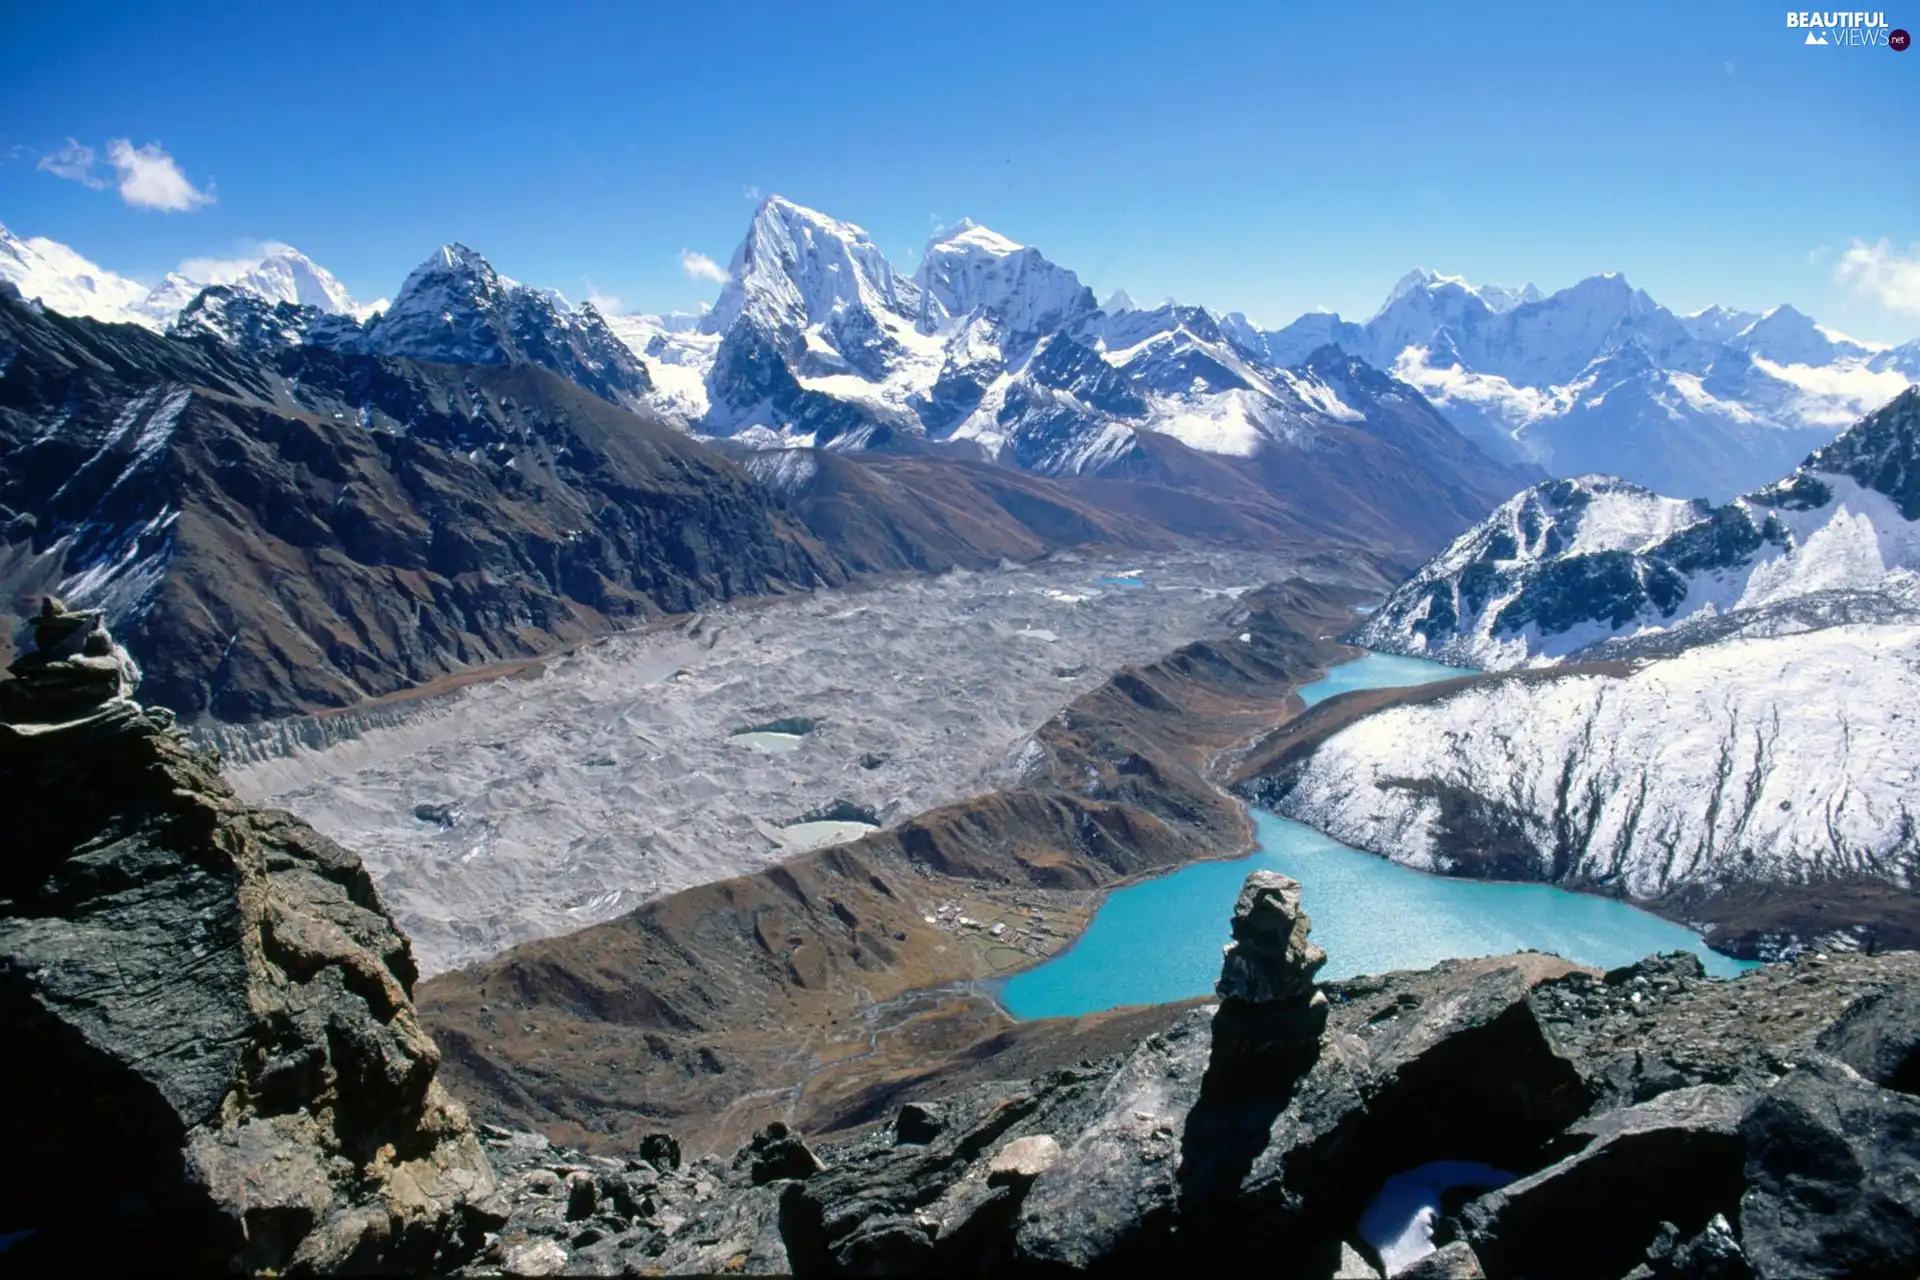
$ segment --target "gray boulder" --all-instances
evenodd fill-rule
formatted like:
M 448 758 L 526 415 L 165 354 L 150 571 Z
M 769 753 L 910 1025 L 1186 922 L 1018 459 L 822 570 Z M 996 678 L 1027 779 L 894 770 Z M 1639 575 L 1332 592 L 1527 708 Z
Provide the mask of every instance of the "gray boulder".
M 1799 1066 L 1758 1100 L 1739 1126 L 1746 1145 L 1745 1190 L 1738 1209 L 1742 1245 L 1757 1274 L 1767 1280 L 1817 1280 L 1824 1277 L 1911 1276 L 1920 1260 L 1920 1099 L 1880 1088 L 1841 1062 L 1817 1057 Z
M 1492 1276 L 1555 1275 L 1574 1280 L 1613 1280 L 1633 1268 L 1663 1231 L 1699 1232 L 1716 1216 L 1738 1211 L 1744 1151 L 1738 1127 L 1751 1098 L 1743 1092 L 1708 1085 L 1675 1090 L 1643 1104 L 1606 1113 L 1570 1127 L 1563 1142 L 1583 1144 L 1578 1151 L 1529 1176 L 1480 1197 L 1461 1212 L 1462 1232 Z M 1566 1246 L 1573 1238 L 1586 1241 L 1577 1251 Z M 1605 1222 L 1605 1233 L 1592 1232 L 1595 1222 Z

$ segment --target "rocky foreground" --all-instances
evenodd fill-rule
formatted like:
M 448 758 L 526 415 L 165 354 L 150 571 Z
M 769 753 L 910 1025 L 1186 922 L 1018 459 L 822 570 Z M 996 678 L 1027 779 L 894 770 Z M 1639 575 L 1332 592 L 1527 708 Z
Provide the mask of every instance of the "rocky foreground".
M 216 760 L 103 681 L 98 705 L 74 713 L 70 680 L 55 700 L 15 687 L 0 703 L 0 791 L 13 798 L 14 838 L 0 869 L 0 1124 L 0 1261 L 51 1270 L 86 1261 L 192 1270 L 451 1273 L 1123 1274 L 1246 1267 L 1296 1277 L 1910 1277 L 1920 1265 L 1920 954 L 1811 954 L 1728 983 L 1706 979 L 1692 956 L 1657 957 L 1605 975 L 1534 953 L 1325 984 L 1297 884 L 1267 872 L 1251 875 L 1237 905 L 1216 1003 L 1188 1008 L 1121 1053 L 1024 1080 L 955 1087 L 936 1074 L 879 1125 L 816 1143 L 775 1123 L 733 1155 L 684 1162 L 672 1137 L 650 1134 L 622 1153 L 568 1153 L 533 1135 L 472 1126 L 434 1080 L 439 1056 L 414 1015 L 410 951 L 355 857 L 286 815 L 248 809 L 218 780 Z M 116 656 L 96 619 L 50 605 L 48 639 Z M 28 684 L 47 678 L 48 661 L 15 665 Z
M 66 1271 L 81 1265 L 147 1270 L 344 1272 L 445 1268 L 471 1257 L 500 1216 L 485 1208 L 495 1177 L 461 1107 L 434 1082 L 440 1055 L 412 1009 L 413 958 L 357 857 L 287 815 L 245 808 L 218 777 L 218 758 L 192 747 L 165 712 L 147 712 L 127 698 L 133 665 L 92 614 L 47 601 L 37 622 L 38 649 L 12 665 L 17 679 L 0 685 L 0 785 L 10 829 L 0 868 L 0 1164 L 8 1173 L 0 1207 L 1 1262 Z
M 1504 957 L 1324 985 L 1318 999 L 1266 1005 L 1233 998 L 1194 1011 L 1124 1056 L 904 1106 L 884 1129 L 813 1149 L 775 1125 L 734 1156 L 678 1165 L 677 1151 L 623 1160 L 565 1152 L 532 1135 L 487 1131 L 512 1217 L 473 1270 L 516 1273 L 1133 1274 L 1239 1267 L 1314 1279 L 1381 1276 L 1383 1251 L 1397 1248 L 1401 1276 L 1577 1278 L 1911 1276 L 1920 1258 L 1920 955 L 1805 958 L 1730 982 L 1706 979 L 1691 955 L 1658 957 L 1602 975 L 1541 954 Z M 1362 1232 L 1384 1183 L 1407 1179 L 1427 1193 L 1374 1244 Z M 1449 1165 L 1483 1164 L 1519 1177 L 1496 1189 L 1446 1186 Z

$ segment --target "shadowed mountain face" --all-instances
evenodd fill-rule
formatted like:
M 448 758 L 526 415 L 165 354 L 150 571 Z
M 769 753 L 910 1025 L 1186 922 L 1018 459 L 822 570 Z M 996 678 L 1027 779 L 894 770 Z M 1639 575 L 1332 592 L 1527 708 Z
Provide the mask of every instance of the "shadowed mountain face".
M 12 605 L 48 589 L 106 608 L 146 671 L 149 696 L 185 715 L 237 720 L 389 693 L 464 665 L 537 652 L 613 625 L 737 596 L 841 580 L 846 571 L 742 471 L 669 427 L 626 413 L 553 375 L 524 366 L 457 368 L 299 347 L 253 362 L 216 343 L 175 342 L 129 327 L 62 320 L 1 299 L 0 504 L 6 506 L 0 577 Z

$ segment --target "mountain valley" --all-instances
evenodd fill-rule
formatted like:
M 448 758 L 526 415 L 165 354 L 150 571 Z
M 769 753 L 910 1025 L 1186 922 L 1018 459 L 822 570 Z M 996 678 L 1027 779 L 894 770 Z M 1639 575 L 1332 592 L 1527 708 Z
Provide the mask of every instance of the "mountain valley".
M 1030 565 L 898 580 L 706 611 L 686 622 L 593 644 L 509 679 L 471 685 L 444 697 L 390 701 L 383 710 L 214 730 L 233 787 L 252 802 L 295 810 L 329 836 L 361 852 L 409 937 L 424 976 L 486 959 L 518 943 L 587 927 L 668 893 L 755 872 L 820 840 L 845 841 L 1016 782 L 1045 758 L 1034 732 L 1117 668 L 1148 662 L 1221 624 L 1246 593 L 1293 568 L 1277 555 L 1213 553 L 1160 554 L 1106 564 L 1066 552 Z

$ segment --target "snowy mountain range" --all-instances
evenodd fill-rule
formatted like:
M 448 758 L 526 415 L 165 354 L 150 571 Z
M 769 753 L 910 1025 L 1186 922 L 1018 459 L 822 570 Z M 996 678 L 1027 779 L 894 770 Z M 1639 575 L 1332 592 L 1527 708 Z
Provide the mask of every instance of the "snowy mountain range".
M 1204 454 L 1234 458 L 1313 447 L 1331 426 L 1367 422 L 1368 405 L 1348 403 L 1324 380 L 1272 363 L 1260 344 L 1244 342 L 1202 307 L 1103 309 L 1072 271 L 990 229 L 965 220 L 933 238 L 912 276 L 896 271 L 861 229 L 775 196 L 757 209 L 715 305 L 692 328 L 630 322 L 623 328 L 663 385 L 678 382 L 677 408 L 696 432 L 774 443 L 896 448 L 919 442 L 942 444 L 1046 474 L 1124 473 L 1151 465 L 1141 433 L 1157 432 Z M 1405 401 L 1419 399 L 1411 387 L 1382 388 Z
M 654 386 L 644 365 L 590 304 L 572 305 L 554 291 L 531 288 L 497 273 L 483 257 L 461 244 L 443 246 L 409 275 L 390 306 L 362 322 L 350 315 L 284 299 L 274 300 L 239 284 L 206 288 L 191 301 L 168 330 L 176 337 L 213 339 L 256 355 L 296 345 L 312 345 L 349 353 L 400 357 L 457 365 L 531 364 L 555 372 L 610 402 L 630 408 L 647 407 Z
M 204 289 L 219 283 L 272 303 L 283 302 L 315 309 L 326 314 L 366 318 L 386 305 L 384 300 L 364 306 L 354 301 L 342 284 L 322 267 L 288 246 L 277 246 L 251 265 L 225 279 L 196 279 L 171 271 L 152 289 L 100 267 L 65 245 L 42 237 L 20 239 L 0 225 L 0 279 L 14 285 L 25 298 L 36 299 L 57 312 L 117 323 L 134 323 L 163 332 Z
M 1330 424 L 1367 422 L 1371 406 L 1348 404 L 1299 367 L 1329 345 L 1396 378 L 1402 400 L 1417 394 L 1493 460 L 1565 476 L 1605 472 L 1662 492 L 1725 500 L 1781 474 L 1858 417 L 1920 379 L 1920 341 L 1887 348 L 1837 335 L 1788 305 L 1760 314 L 1717 307 L 1679 316 L 1616 274 L 1597 275 L 1557 292 L 1483 285 L 1422 270 L 1405 275 L 1364 325 L 1313 312 L 1280 329 L 1170 301 L 1143 309 L 1121 291 L 1101 306 L 1072 271 L 990 229 L 965 220 L 933 238 L 912 274 L 896 270 L 861 228 L 773 195 L 756 210 L 713 306 L 698 315 L 608 316 L 499 276 L 473 251 L 449 245 L 403 286 L 390 317 L 352 333 L 292 317 L 240 326 L 300 340 L 444 360 L 534 359 L 630 406 L 644 402 L 695 433 L 766 445 L 955 450 L 1048 474 L 1130 474 L 1156 467 L 1151 432 L 1218 459 L 1284 458 L 1325 441 Z M 280 250 L 234 281 L 203 282 L 172 275 L 149 291 L 48 240 L 19 240 L 0 230 L 0 276 L 57 310 L 165 328 L 180 319 L 206 283 L 324 315 L 369 319 L 329 274 L 292 250 Z
M 1274 368 L 1230 339 L 1209 311 L 1172 305 L 1108 315 L 1070 272 L 984 228 L 964 223 L 936 240 L 916 276 L 897 274 L 861 230 L 774 197 L 759 207 L 714 308 L 697 317 L 602 317 L 595 307 L 508 279 L 467 246 L 446 245 L 410 274 L 386 310 L 366 320 L 235 284 L 205 288 L 175 318 L 169 333 L 265 356 L 298 345 L 459 365 L 536 364 L 624 408 L 653 411 L 700 437 L 746 448 L 821 446 L 1001 462 L 1044 476 L 1095 476 L 1173 486 L 1268 521 L 1276 502 L 1318 530 L 1366 539 L 1398 565 L 1424 554 L 1537 473 L 1487 459 L 1412 388 L 1331 350 L 1291 371 Z
M 1331 341 L 1419 388 L 1463 431 L 1495 455 L 1526 459 L 1561 477 L 1601 471 L 1665 492 L 1723 500 L 1780 474 L 1843 427 L 1920 379 L 1920 340 L 1892 348 L 1862 343 L 1823 328 L 1789 305 L 1759 315 L 1715 307 L 1687 316 L 1676 315 L 1617 274 L 1596 275 L 1548 296 L 1530 284 L 1516 290 L 1472 285 L 1458 278 L 1418 270 L 1401 279 L 1377 314 L 1362 326 L 1329 314 L 1310 314 L 1277 331 L 1261 332 L 1230 316 L 1248 337 L 1264 339 L 1269 359 L 1284 365 Z
M 1920 600 L 1920 393 L 1913 388 L 1848 430 L 1782 479 L 1723 506 L 1661 496 L 1639 486 L 1600 475 L 1553 481 L 1524 490 L 1458 539 L 1393 594 L 1355 634 L 1367 646 L 1493 670 L 1552 663 L 1606 642 L 1694 628 L 1726 629 L 1726 617 L 1768 611 L 1804 598 L 1850 592 Z

